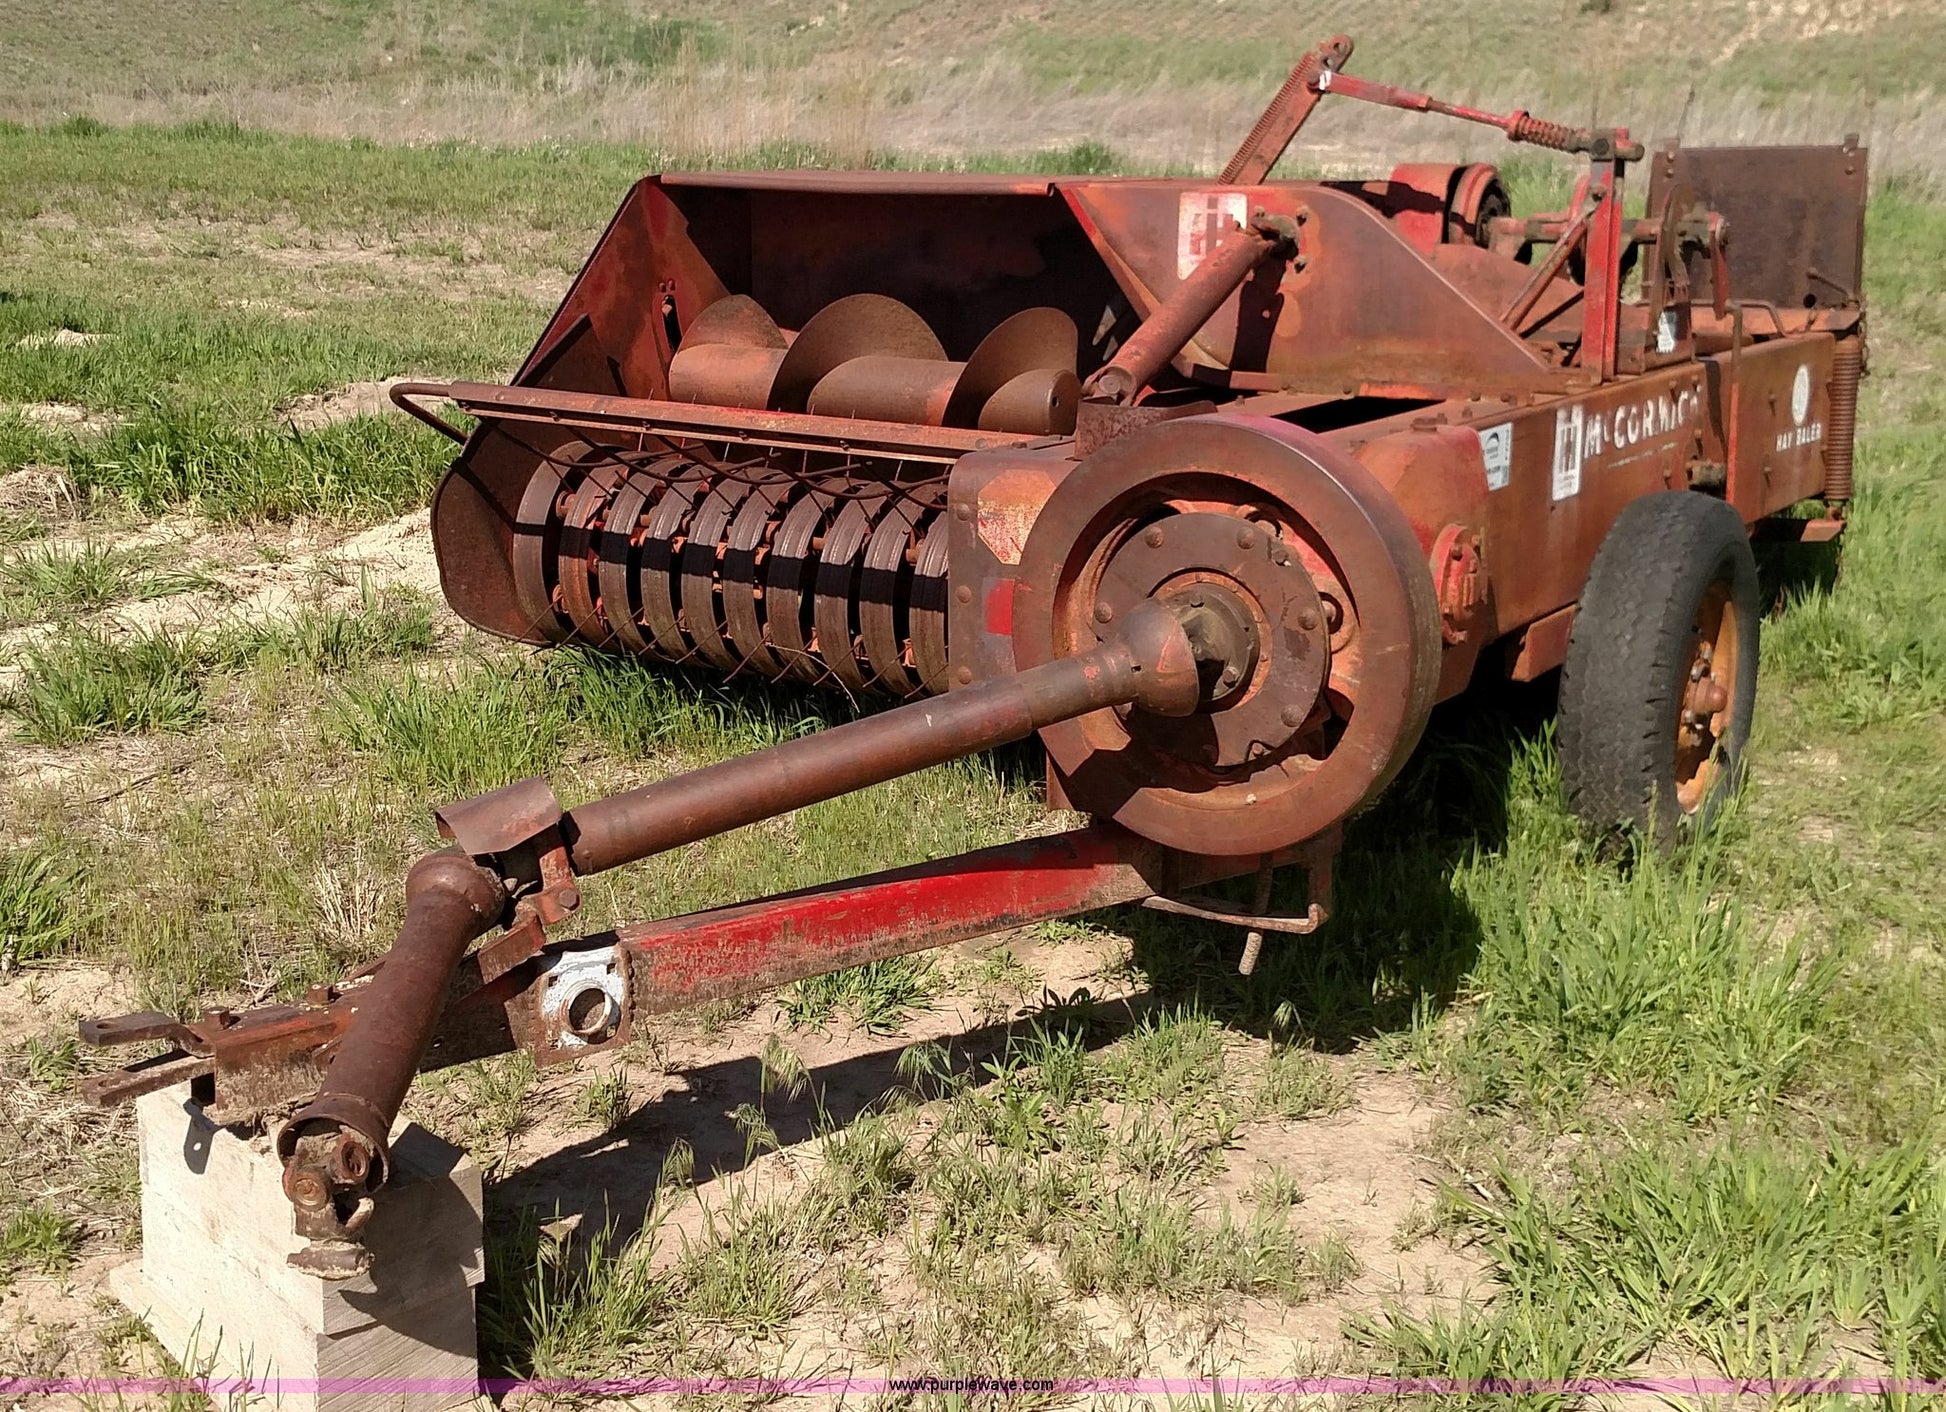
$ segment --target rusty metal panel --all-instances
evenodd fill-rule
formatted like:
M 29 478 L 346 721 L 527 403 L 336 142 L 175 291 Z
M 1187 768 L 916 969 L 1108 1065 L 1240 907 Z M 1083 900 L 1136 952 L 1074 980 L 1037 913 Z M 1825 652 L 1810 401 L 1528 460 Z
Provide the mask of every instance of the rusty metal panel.
M 1495 614 L 1504 633 L 1578 599 L 1589 564 L 1614 518 L 1633 498 L 1666 488 L 1687 486 L 1705 435 L 1710 394 L 1702 367 L 1692 364 L 1609 384 L 1592 392 L 1481 420 L 1475 430 L 1506 446 L 1498 473 L 1489 467 L 1490 490 L 1485 519 L 1485 554 L 1491 569 Z
M 1712 427 L 1708 447 L 1711 459 L 1727 467 L 1727 497 L 1748 523 L 1822 492 L 1826 473 L 1825 452 L 1831 437 L 1844 431 L 1831 425 L 1831 372 L 1835 340 L 1828 334 L 1816 333 L 1765 342 L 1703 360 L 1711 388 Z
M 1684 184 L 1727 220 L 1730 297 L 1742 301 L 1762 301 L 1786 310 L 1855 304 L 1862 299 L 1864 216 L 1868 193 L 1867 152 L 1853 136 L 1840 146 L 1684 147 L 1671 141 L 1652 157 L 1649 209 L 1654 211 L 1668 192 Z M 1708 299 L 1712 291 L 1707 258 L 1693 259 L 1689 278 L 1697 300 Z
M 948 552 L 952 584 L 948 612 L 950 682 L 955 687 L 1013 672 L 1013 598 L 1020 559 L 1028 537 L 1048 497 L 1073 468 L 1069 447 L 1063 446 L 977 453 L 960 459 L 949 478 Z

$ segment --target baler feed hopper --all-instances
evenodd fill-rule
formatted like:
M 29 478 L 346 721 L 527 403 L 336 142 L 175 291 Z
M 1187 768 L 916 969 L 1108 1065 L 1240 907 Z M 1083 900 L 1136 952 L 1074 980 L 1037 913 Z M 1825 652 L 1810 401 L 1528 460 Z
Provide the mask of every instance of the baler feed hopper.
M 521 642 L 569 643 L 903 703 L 824 732 L 565 810 L 537 779 L 436 811 L 448 847 L 412 868 L 399 940 L 380 961 L 295 1003 L 181 1022 L 152 1013 L 87 1023 L 91 1043 L 167 1042 L 169 1052 L 90 1081 L 103 1103 L 188 1080 L 221 1122 L 275 1119 L 307 1267 L 334 1274 L 363 1268 L 357 1236 L 387 1176 L 389 1132 L 414 1072 L 520 1046 L 551 1062 L 611 1050 L 655 1012 L 1047 918 L 1134 901 L 1240 928 L 1247 971 L 1268 933 L 1308 933 L 1324 920 L 1340 823 L 1380 793 L 1415 749 L 1432 707 L 1486 673 L 1531 680 L 1561 667 L 1560 747 L 1571 804 L 1598 830 L 1633 826 L 1663 841 L 1705 817 L 1733 785 L 1754 702 L 1758 617 L 1751 534 L 1833 539 L 1843 528 L 1862 349 L 1863 152 L 1856 146 L 1645 150 L 1626 133 L 1488 113 L 1350 76 L 1342 37 L 1308 53 L 1220 178 L 1163 180 L 826 172 L 667 173 L 636 184 L 511 384 L 401 383 L 395 401 L 461 445 L 434 501 L 432 527 L 446 597 L 469 623 Z M 1030 734 L 1045 744 L 1050 802 L 1094 817 L 1069 833 L 593 936 L 548 939 L 579 907 L 578 877 Z M 1476 121 L 1585 161 L 1565 209 L 1520 215 L 1493 166 L 1413 164 L 1377 180 L 1279 181 L 1270 172 L 1315 104 L 1329 94 Z M 1295 916 L 1266 915 L 1275 869 L 1305 868 L 1311 903 Z M 1626 177 L 1649 166 L 1645 215 L 1626 214 Z M 1203 891 L 1242 876 L 1249 902 Z

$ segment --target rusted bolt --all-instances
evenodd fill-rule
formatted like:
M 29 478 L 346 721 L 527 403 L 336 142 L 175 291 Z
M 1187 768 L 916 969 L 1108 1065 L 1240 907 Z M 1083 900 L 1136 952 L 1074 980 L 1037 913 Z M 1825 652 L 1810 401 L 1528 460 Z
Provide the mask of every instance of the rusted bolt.
M 1280 719 L 1285 726 L 1294 729 L 1301 726 L 1306 718 L 1306 712 L 1294 705 L 1286 705 L 1280 713 Z
M 1319 617 L 1316 611 L 1306 608 L 1300 615 L 1298 620 L 1300 628 L 1306 632 L 1315 631 L 1319 624 Z
M 970 604 L 973 599 L 973 591 L 971 587 L 964 584 L 955 589 L 955 600 L 962 604 Z
M 1150 528 L 1144 536 L 1144 543 L 1151 548 L 1161 548 L 1165 542 L 1163 531 L 1159 528 Z
M 570 885 L 561 887 L 557 895 L 557 900 L 562 909 L 569 911 L 577 910 L 582 900 L 578 889 Z
M 1103 624 L 1111 623 L 1115 615 L 1112 606 L 1104 602 L 1096 605 L 1093 616 L 1096 622 Z
M 310 1210 L 321 1209 L 329 1203 L 329 1192 L 325 1182 L 319 1174 L 307 1167 L 291 1167 L 286 1169 L 283 1185 L 287 1196 L 294 1205 Z
M 1343 606 L 1334 598 L 1326 594 L 1321 600 L 1324 612 L 1325 620 L 1328 630 L 1335 633 L 1343 622 Z
M 974 519 L 975 512 L 972 503 L 962 501 L 954 503 L 953 510 L 955 518 L 963 522 L 969 522 Z
M 955 673 L 956 680 L 963 685 L 972 683 L 974 675 L 970 667 L 961 666 Z
M 1239 530 L 1236 539 L 1237 544 L 1240 549 L 1248 550 L 1254 548 L 1257 542 L 1256 533 L 1251 529 L 1246 527 Z

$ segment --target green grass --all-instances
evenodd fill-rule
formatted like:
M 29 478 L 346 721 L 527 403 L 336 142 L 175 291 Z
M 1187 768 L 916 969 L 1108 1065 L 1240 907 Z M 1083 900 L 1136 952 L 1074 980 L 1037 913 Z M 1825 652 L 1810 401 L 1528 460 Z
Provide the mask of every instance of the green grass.
M 532 682 L 544 669 L 522 663 L 493 661 L 454 677 L 437 669 L 397 677 L 381 676 L 346 684 L 332 712 L 331 734 L 347 751 L 375 757 L 382 777 L 442 799 L 464 798 L 545 771 L 556 760 L 567 723 L 568 703 Z
M 895 957 L 803 980 L 786 987 L 780 998 L 784 1015 L 793 1026 L 822 1026 L 841 1012 L 862 1029 L 877 1033 L 893 1033 L 913 1010 L 927 1008 L 936 980 L 933 963 L 926 957 Z
M 20 679 L 2 705 L 16 717 L 21 737 L 40 745 L 71 745 L 105 733 L 183 732 L 200 724 L 206 716 L 194 638 L 151 630 L 114 638 L 101 631 L 73 629 L 29 645 L 19 656 Z
M 11 626 L 44 618 L 60 619 L 129 601 L 141 601 L 212 586 L 209 576 L 190 570 L 164 570 L 147 565 L 148 554 L 90 540 L 74 547 L 30 546 L 0 561 L 0 626 Z
M 0 708 L 14 717 L 21 738 L 45 746 L 69 745 L 107 734 L 183 733 L 201 727 L 209 718 L 209 693 L 219 674 L 253 666 L 267 672 L 335 672 L 428 651 L 432 642 L 430 608 L 422 599 L 392 595 L 371 599 L 359 609 L 305 607 L 256 621 L 205 631 L 135 630 L 119 634 L 99 628 L 68 628 L 29 642 L 18 654 L 19 676 Z
M 0 1289 L 5 1289 L 22 1271 L 56 1272 L 68 1263 L 78 1242 L 78 1234 L 72 1222 L 56 1211 L 40 1204 L 14 1208 L 0 1225 Z
M 669 1280 L 649 1272 L 652 1238 L 626 1244 L 604 1229 L 578 1250 L 542 1234 L 532 1211 L 527 1211 L 512 1231 L 487 1245 L 488 1273 L 480 1304 L 479 1329 L 483 1362 L 517 1376 L 582 1377 L 613 1375 L 615 1350 L 639 1344 L 657 1333 L 669 1310 Z
M 0 851 L 0 973 L 11 972 L 20 965 L 60 953 L 80 931 L 88 908 L 85 871 L 72 855 L 45 848 Z

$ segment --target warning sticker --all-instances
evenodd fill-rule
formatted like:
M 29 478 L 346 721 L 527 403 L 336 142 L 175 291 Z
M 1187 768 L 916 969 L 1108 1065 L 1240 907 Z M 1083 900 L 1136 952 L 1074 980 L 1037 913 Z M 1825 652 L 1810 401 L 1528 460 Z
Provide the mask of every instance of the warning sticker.
M 1246 193 L 1234 190 L 1184 191 L 1179 198 L 1178 261 L 1178 278 L 1186 278 L 1225 235 L 1242 226 L 1249 212 Z
M 1491 492 L 1505 488 L 1510 480 L 1512 453 L 1512 424 L 1502 424 L 1497 426 L 1479 429 L 1478 434 L 1488 487 Z
M 1557 501 L 1578 495 L 1581 485 L 1585 412 L 1580 404 L 1556 410 L 1554 447 L 1552 469 L 1552 498 Z

